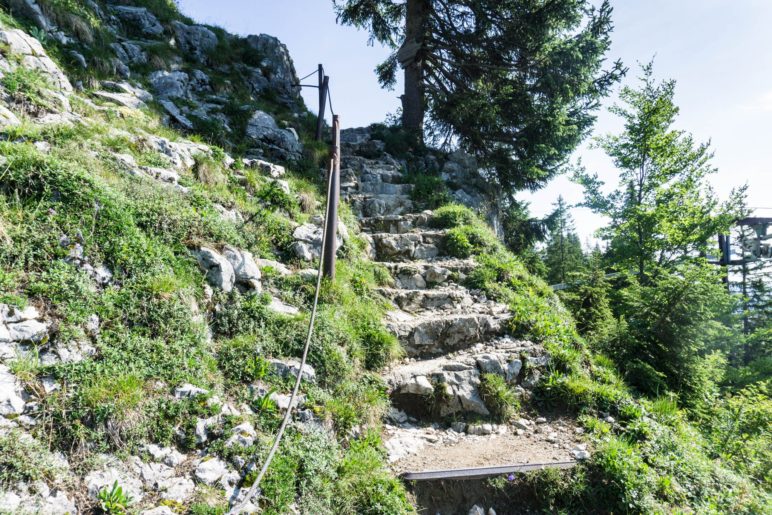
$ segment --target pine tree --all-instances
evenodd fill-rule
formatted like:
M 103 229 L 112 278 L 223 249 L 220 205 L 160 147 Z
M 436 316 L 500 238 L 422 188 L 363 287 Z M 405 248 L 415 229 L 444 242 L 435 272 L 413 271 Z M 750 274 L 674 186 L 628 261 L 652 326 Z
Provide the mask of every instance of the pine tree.
M 424 135 L 424 121 L 428 113 L 427 132 L 435 142 L 453 143 L 476 155 L 482 167 L 494 170 L 501 187 L 511 190 L 540 187 L 560 170 L 567 156 L 589 132 L 600 100 L 626 71 L 619 61 L 604 69 L 603 64 L 610 45 L 612 27 L 610 1 L 604 0 L 596 9 L 589 0 L 359 0 L 334 0 L 339 22 L 367 29 L 372 40 L 393 47 L 394 53 L 376 69 L 382 86 L 393 87 L 399 66 L 404 68 L 405 90 L 402 100 L 402 126 L 420 138 Z
M 580 241 L 575 229 L 573 220 L 563 197 L 560 195 L 553 211 L 547 218 L 547 223 L 551 228 L 549 234 L 546 247 L 543 252 L 544 260 L 548 270 L 547 279 L 551 284 L 566 283 L 571 273 L 579 271 L 583 267 L 584 257 Z
M 610 304 L 609 297 L 610 285 L 606 278 L 602 256 L 598 248 L 588 256 L 585 267 L 571 275 L 571 284 L 569 288 L 558 292 L 561 299 L 571 312 L 576 322 L 577 328 L 581 335 L 589 342 L 597 347 L 601 347 L 606 344 L 614 329 L 615 319 Z

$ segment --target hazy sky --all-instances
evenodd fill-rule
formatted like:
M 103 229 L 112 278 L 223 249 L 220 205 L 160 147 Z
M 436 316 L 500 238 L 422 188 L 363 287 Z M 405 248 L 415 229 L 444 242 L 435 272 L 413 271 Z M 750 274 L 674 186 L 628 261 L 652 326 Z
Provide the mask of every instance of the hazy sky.
M 732 188 L 747 183 L 749 187 L 749 206 L 772 208 L 772 28 L 772 0 L 613 0 L 615 27 L 610 59 L 621 58 L 630 69 L 626 82 L 633 83 L 638 75 L 637 62 L 654 58 L 657 77 L 677 79 L 676 102 L 682 109 L 676 127 L 692 132 L 698 141 L 711 140 L 715 155 L 714 163 L 720 171 L 711 179 L 718 196 L 724 199 Z M 321 62 L 330 76 L 333 105 L 344 127 L 360 126 L 383 120 L 399 106 L 399 84 L 396 91 L 383 91 L 377 83 L 372 69 L 389 54 L 385 48 L 367 46 L 368 34 L 336 24 L 331 0 L 179 0 L 183 12 L 200 22 L 217 25 L 239 34 L 267 33 L 278 37 L 288 46 L 300 76 L 312 71 Z M 559 177 L 540 192 L 518 196 L 530 201 L 532 211 L 538 215 L 546 214 L 561 193 L 570 204 L 582 199 L 581 189 L 565 177 Z M 617 173 L 602 151 L 589 149 L 586 144 L 576 152 L 587 169 L 597 171 L 608 184 L 615 184 Z M 604 221 L 584 209 L 574 209 L 574 216 L 581 237 L 585 242 Z M 599 113 L 596 134 L 618 131 L 621 123 L 604 108 Z M 316 90 L 305 90 L 306 103 L 315 110 Z M 772 216 L 772 209 L 758 210 L 758 216 Z M 606 102 L 606 107 L 616 101 L 613 94 Z

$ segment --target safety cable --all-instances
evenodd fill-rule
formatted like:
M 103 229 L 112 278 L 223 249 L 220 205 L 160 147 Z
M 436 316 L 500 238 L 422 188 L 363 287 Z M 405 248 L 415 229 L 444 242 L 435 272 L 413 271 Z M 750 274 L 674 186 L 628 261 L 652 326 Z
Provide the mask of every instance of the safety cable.
M 330 107 L 330 111 L 333 117 L 335 114 L 332 103 L 331 94 L 331 88 L 328 87 L 327 89 L 329 106 Z
M 318 68 L 307 75 L 299 79 L 298 78 L 298 82 L 301 82 L 307 78 L 311 77 L 313 75 L 318 73 Z
M 257 477 L 253 483 L 244 499 L 229 511 L 227 515 L 237 515 L 256 493 L 262 480 L 268 469 L 280 444 L 287 425 L 291 416 L 299 389 L 312 338 L 323 274 L 323 266 L 327 237 L 327 226 L 326 222 L 329 216 L 332 198 L 332 183 L 334 167 L 334 160 L 331 160 L 327 189 L 327 202 L 325 214 L 321 248 L 315 294 L 308 329 L 306 341 L 296 379 L 288 407 L 269 453 Z

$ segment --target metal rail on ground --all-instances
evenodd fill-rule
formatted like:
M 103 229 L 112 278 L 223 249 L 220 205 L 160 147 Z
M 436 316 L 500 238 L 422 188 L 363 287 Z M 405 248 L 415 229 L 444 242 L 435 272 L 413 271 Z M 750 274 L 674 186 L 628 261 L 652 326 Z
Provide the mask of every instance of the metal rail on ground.
M 528 472 L 550 468 L 566 469 L 574 467 L 577 463 L 576 461 L 566 461 L 562 462 L 536 463 L 503 465 L 499 466 L 424 471 L 418 472 L 405 472 L 399 476 L 406 481 L 426 481 L 449 480 L 470 480 L 481 479 L 514 473 L 523 472 Z

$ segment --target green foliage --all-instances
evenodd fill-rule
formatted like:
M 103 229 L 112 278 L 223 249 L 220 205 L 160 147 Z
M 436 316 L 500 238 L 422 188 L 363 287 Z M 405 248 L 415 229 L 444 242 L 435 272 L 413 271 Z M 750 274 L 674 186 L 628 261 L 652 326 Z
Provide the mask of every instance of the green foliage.
M 494 253 L 501 249 L 500 242 L 495 236 L 489 228 L 480 224 L 481 225 L 466 225 L 455 227 L 447 232 L 445 236 L 444 243 L 445 249 L 449 255 L 460 258 L 465 258 L 473 256 Z
M 401 484 L 388 473 L 382 464 L 383 457 L 380 450 L 380 437 L 373 433 L 367 433 L 364 438 L 352 441 L 350 446 L 344 457 L 339 470 L 339 477 L 336 487 L 340 504 L 340 513 L 354 513 L 370 515 L 385 515 L 415 513 L 407 499 Z
M 42 480 L 48 483 L 52 483 L 57 479 L 57 475 L 62 472 L 45 446 L 41 443 L 18 430 L 12 429 L 0 435 L 0 485 L 7 487 L 12 486 L 19 482 L 31 482 Z
M 579 333 L 591 344 L 598 348 L 610 340 L 616 328 L 617 324 L 609 300 L 610 285 L 606 279 L 604 270 L 601 266 L 600 256 L 595 254 L 590 257 L 586 266 L 572 275 L 569 285 L 569 288 L 558 292 L 560 299 L 572 313 Z
M 713 249 L 715 234 L 725 234 L 741 202 L 741 194 L 735 193 L 726 204 L 720 205 L 707 180 L 716 171 L 711 162 L 712 154 L 707 144 L 696 144 L 690 135 L 672 128 L 679 110 L 674 104 L 675 82 L 671 80 L 657 84 L 653 76 L 653 64 L 642 65 L 641 89 L 624 87 L 620 96 L 624 104 L 611 110 L 624 120 L 624 131 L 618 135 L 609 135 L 599 140 L 600 145 L 613 160 L 620 171 L 619 186 L 608 196 L 601 191 L 604 185 L 596 175 L 577 173 L 576 178 L 585 187 L 586 197 L 584 205 L 611 219 L 610 225 L 601 234 L 610 244 L 609 255 L 621 270 L 635 269 L 644 281 L 653 274 L 658 266 L 672 266 Z
M 519 408 L 519 400 L 516 393 L 506 382 L 503 377 L 497 374 L 482 374 L 481 380 L 478 390 L 486 406 L 494 417 L 500 420 L 505 421 L 514 416 Z
M 111 488 L 105 487 L 100 490 L 97 495 L 97 499 L 103 512 L 107 514 L 123 514 L 127 512 L 129 506 L 132 502 L 131 496 L 124 492 L 123 489 L 116 480 Z
M 19 104 L 22 111 L 34 114 L 53 108 L 54 102 L 50 97 L 49 91 L 51 87 L 46 77 L 40 70 L 19 65 L 12 71 L 5 72 L 0 80 L 0 84 L 10 96 L 13 102 Z
M 475 0 L 457 0 L 443 7 L 431 2 L 412 4 L 408 10 L 404 3 L 390 0 L 336 0 L 339 22 L 368 30 L 372 39 L 391 47 L 395 51 L 377 70 L 380 82 L 386 87 L 394 86 L 398 68 L 397 51 L 407 38 L 416 40 L 428 55 L 409 66 L 405 82 L 425 97 L 418 113 L 406 103 L 403 120 L 424 120 L 424 107 L 429 115 L 428 133 L 436 141 L 446 143 L 453 141 L 478 156 L 482 168 L 495 170 L 500 185 L 509 190 L 540 187 L 559 171 L 566 157 L 587 134 L 594 121 L 593 113 L 601 99 L 625 71 L 619 61 L 607 70 L 603 69 L 604 57 L 610 47 L 611 5 L 605 1 L 596 9 L 587 1 L 563 0 L 544 5 L 526 0 L 489 1 Z
M 439 175 L 428 173 L 409 173 L 405 175 L 406 182 L 414 185 L 411 195 L 411 199 L 418 205 L 428 209 L 433 209 L 446 204 L 452 199 L 445 183 Z
M 460 204 L 447 204 L 438 208 L 434 211 L 430 223 L 433 228 L 446 229 L 454 228 L 459 226 L 477 224 L 480 218 L 468 207 Z
M 553 211 L 547 218 L 547 223 L 550 228 L 545 247 L 543 251 L 544 261 L 547 268 L 547 281 L 551 284 L 566 283 L 571 275 L 581 269 L 584 264 L 584 256 L 579 238 L 575 231 L 574 223 L 563 197 L 560 195 Z

